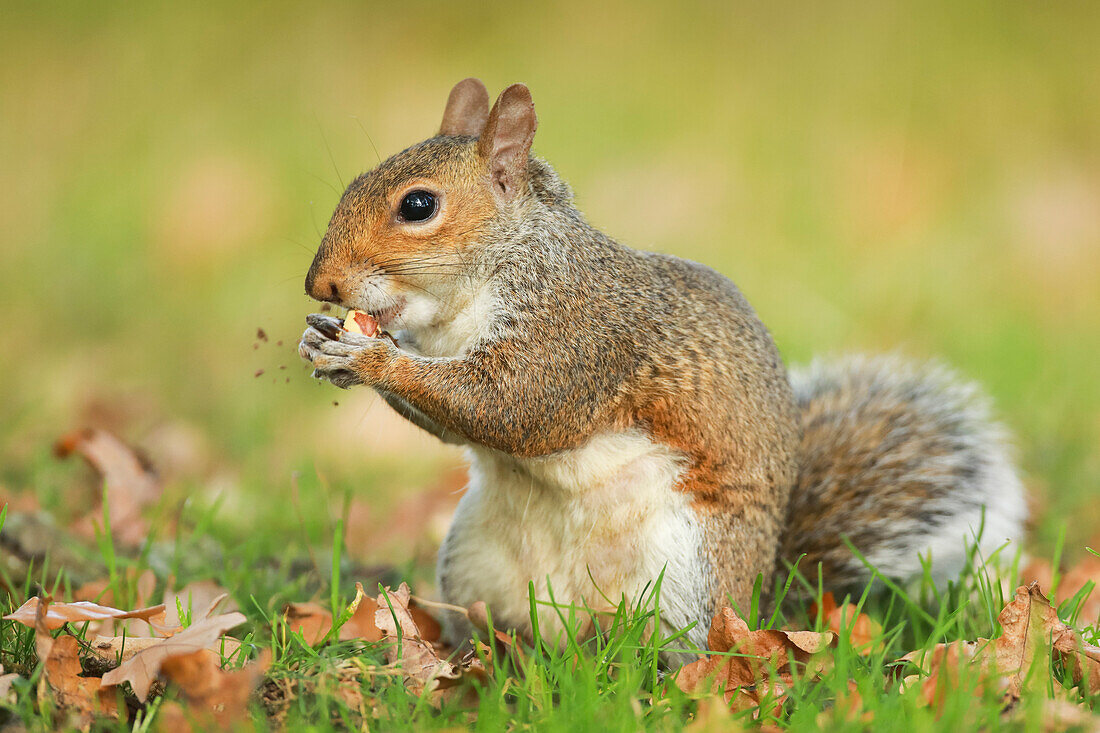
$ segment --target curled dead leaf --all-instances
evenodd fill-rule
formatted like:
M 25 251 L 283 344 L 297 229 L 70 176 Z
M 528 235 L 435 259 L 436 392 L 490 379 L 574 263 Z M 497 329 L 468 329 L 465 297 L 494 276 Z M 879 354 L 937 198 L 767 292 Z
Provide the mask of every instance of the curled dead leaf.
M 160 605 L 131 611 L 126 611 L 85 601 L 79 601 L 72 603 L 43 603 L 43 608 L 48 608 L 42 621 L 46 628 L 53 630 L 59 628 L 67 623 L 79 623 L 112 619 L 137 619 L 148 620 L 163 614 L 164 606 Z M 13 620 L 33 628 L 37 625 L 36 618 L 40 603 L 38 596 L 31 598 L 13 612 L 3 617 L 7 620 Z

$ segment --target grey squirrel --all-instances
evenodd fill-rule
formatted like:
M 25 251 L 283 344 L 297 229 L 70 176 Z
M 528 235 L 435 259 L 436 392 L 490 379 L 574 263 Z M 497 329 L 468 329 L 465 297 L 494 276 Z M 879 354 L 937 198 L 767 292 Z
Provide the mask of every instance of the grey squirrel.
M 471 479 L 438 557 L 438 581 L 445 601 L 462 606 L 484 600 L 498 626 L 531 632 L 529 582 L 537 599 L 601 607 L 625 597 L 633 601 L 661 575 L 661 621 L 670 630 L 697 623 L 688 638 L 703 647 L 710 618 L 724 604 L 747 609 L 758 574 L 765 590 L 800 554 L 802 571 L 835 589 L 866 581 L 868 572 L 847 546 L 844 536 L 884 573 L 903 578 L 921 571 L 919 555 L 929 551 L 938 574 L 957 573 L 979 528 L 985 553 L 1022 534 L 1024 493 L 999 430 L 979 394 L 945 370 L 884 358 L 851 358 L 787 372 L 770 334 L 733 282 L 709 268 L 677 257 L 628 249 L 589 224 L 575 206 L 570 188 L 545 161 L 530 154 L 537 121 L 530 93 L 521 83 L 506 88 L 492 107 L 483 83 L 468 78 L 453 87 L 438 134 L 391 157 L 350 184 L 335 211 L 304 282 L 310 297 L 372 314 L 397 342 L 340 331 L 338 319 L 312 314 L 298 349 L 318 376 L 342 388 L 367 384 L 412 422 L 448 442 L 466 445 Z M 555 609 L 538 606 L 542 633 L 561 628 Z M 457 640 L 467 631 L 457 616 L 448 631 Z

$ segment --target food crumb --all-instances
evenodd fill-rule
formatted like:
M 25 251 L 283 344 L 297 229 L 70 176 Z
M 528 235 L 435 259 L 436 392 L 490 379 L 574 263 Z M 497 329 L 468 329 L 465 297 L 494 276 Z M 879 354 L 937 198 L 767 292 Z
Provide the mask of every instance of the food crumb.
M 253 349 L 255 350 L 259 348 L 259 343 L 254 343 L 253 345 Z
M 281 370 L 285 370 L 287 368 L 286 365 L 279 365 L 279 367 L 277 367 Z
M 282 340 L 278 340 L 276 343 L 276 346 L 281 346 L 283 345 L 283 341 Z
M 256 338 L 260 341 L 266 342 L 268 339 L 267 335 L 262 328 L 257 328 Z
M 254 377 L 259 377 L 263 375 L 264 373 L 264 369 L 260 369 L 255 372 Z
M 339 402 L 338 401 L 334 401 L 332 402 L 333 406 L 339 406 Z

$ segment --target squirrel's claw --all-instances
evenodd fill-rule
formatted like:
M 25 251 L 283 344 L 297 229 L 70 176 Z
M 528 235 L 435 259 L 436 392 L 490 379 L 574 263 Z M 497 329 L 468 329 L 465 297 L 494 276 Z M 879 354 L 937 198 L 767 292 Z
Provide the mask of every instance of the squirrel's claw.
M 311 325 L 303 333 L 298 350 L 300 356 L 314 366 L 313 377 L 329 381 L 339 387 L 344 388 L 363 383 L 357 368 L 364 353 L 373 349 L 388 348 L 388 343 L 379 339 L 340 330 L 335 334 L 336 338 L 332 338 L 321 329 L 327 329 L 335 319 L 328 319 L 324 316 L 309 317 Z
M 306 320 L 308 324 L 316 329 L 325 336 L 330 339 L 339 340 L 343 330 L 342 323 L 340 319 L 322 314 L 316 313 L 307 316 Z

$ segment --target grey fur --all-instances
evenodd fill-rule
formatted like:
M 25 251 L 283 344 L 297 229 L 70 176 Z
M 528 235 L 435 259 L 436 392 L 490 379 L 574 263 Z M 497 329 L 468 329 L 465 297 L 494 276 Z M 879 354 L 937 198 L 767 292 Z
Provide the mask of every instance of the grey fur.
M 934 570 L 940 578 L 952 577 L 960 568 L 966 543 L 976 541 L 987 555 L 1008 540 L 1021 538 L 1026 510 L 1023 488 L 1014 468 L 1004 429 L 992 417 L 988 398 L 976 386 L 937 363 L 918 364 L 893 356 L 851 356 L 833 360 L 816 360 L 807 367 L 791 369 L 790 376 L 804 425 L 802 470 L 791 500 L 784 555 L 790 561 L 805 551 L 810 565 L 820 560 L 837 586 L 865 582 L 866 566 L 851 554 L 840 537 L 845 536 L 885 574 L 902 579 L 920 572 L 919 552 L 931 550 Z

